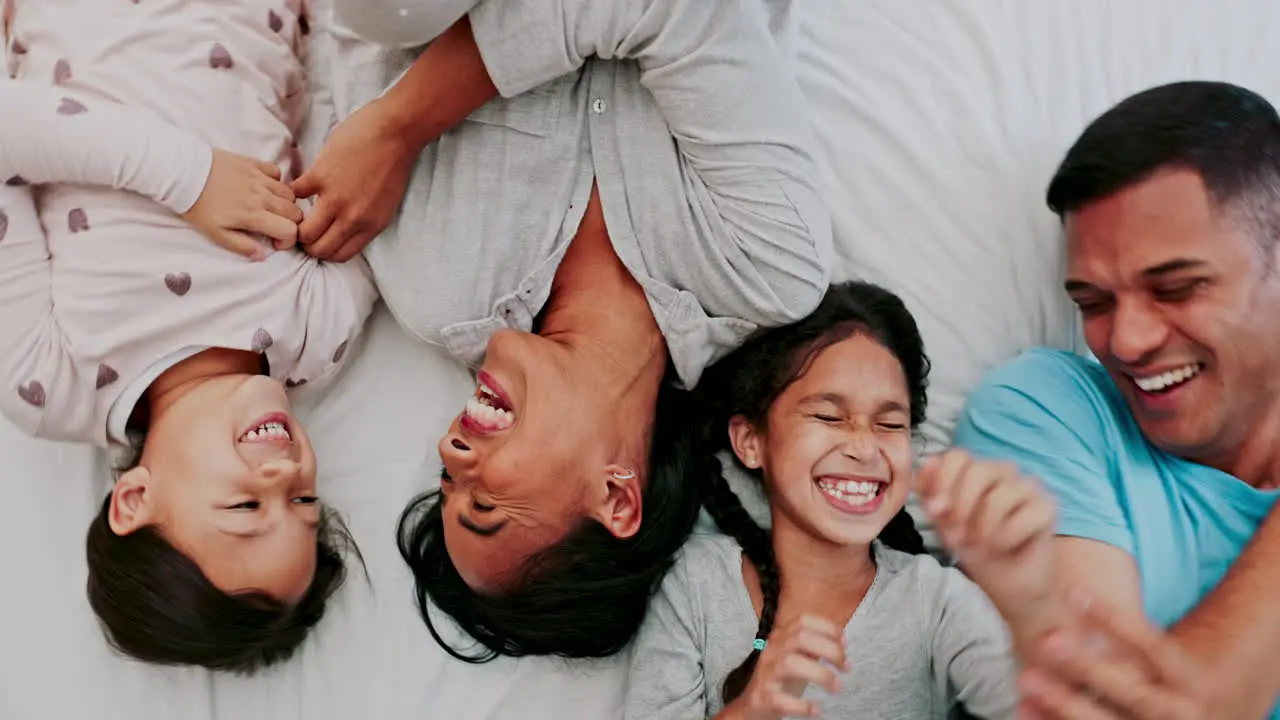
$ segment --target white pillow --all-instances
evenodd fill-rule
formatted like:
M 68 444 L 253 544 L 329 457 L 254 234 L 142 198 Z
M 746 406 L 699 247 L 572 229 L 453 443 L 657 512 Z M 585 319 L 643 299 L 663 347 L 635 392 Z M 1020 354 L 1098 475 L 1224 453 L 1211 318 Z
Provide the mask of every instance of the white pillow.
M 1280 98 L 1280 6 L 1267 0 L 1220 3 L 1209 0 L 1044 1 L 952 0 L 905 2 L 898 0 L 803 0 L 800 71 L 818 135 L 835 229 L 838 279 L 856 277 L 878 282 L 900 293 L 917 317 L 934 364 L 925 437 L 933 451 L 946 446 L 965 397 L 986 369 L 1034 345 L 1070 348 L 1077 344 L 1076 316 L 1062 290 L 1064 250 L 1058 222 L 1043 202 L 1044 191 L 1061 157 L 1089 121 L 1126 96 L 1153 85 L 1184 79 L 1218 79 L 1242 84 L 1273 99 Z

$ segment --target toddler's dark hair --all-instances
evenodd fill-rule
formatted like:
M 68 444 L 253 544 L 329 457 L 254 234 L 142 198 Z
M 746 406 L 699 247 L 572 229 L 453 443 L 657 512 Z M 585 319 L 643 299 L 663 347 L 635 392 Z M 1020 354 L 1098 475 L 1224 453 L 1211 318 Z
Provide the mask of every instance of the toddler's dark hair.
M 299 603 L 292 606 L 261 593 L 228 594 L 215 586 L 193 560 L 170 544 L 154 526 L 143 527 L 123 537 L 113 532 L 108 521 L 111 499 L 109 495 L 87 531 L 86 546 L 88 569 L 87 591 L 90 603 L 111 645 L 124 655 L 150 663 L 166 665 L 194 665 L 213 670 L 250 674 L 291 657 L 323 615 L 327 601 L 345 580 L 344 551 L 359 552 L 341 520 L 330 508 L 323 507 L 316 545 L 317 563 L 314 578 Z M 135 438 L 128 460 L 116 470 L 116 477 L 139 464 L 142 438 Z

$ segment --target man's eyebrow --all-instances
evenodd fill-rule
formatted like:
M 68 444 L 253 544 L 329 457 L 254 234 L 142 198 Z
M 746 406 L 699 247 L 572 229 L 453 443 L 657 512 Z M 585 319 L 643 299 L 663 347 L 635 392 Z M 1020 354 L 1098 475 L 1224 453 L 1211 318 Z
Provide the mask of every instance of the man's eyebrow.
M 501 530 L 507 524 L 507 520 L 502 520 L 491 526 L 481 526 L 474 523 L 463 515 L 459 515 L 458 520 L 461 525 L 468 530 L 478 535 L 485 537 L 491 537 Z

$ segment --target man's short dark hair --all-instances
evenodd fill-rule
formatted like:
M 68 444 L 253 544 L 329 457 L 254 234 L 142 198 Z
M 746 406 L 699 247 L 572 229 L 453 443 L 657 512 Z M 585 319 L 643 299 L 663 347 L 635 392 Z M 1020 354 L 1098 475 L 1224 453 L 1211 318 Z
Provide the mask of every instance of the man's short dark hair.
M 1093 121 L 1066 154 L 1047 190 L 1047 205 L 1062 218 L 1089 205 L 1144 181 L 1160 170 L 1183 169 L 1192 170 L 1200 176 L 1212 201 L 1220 208 L 1241 213 L 1266 244 L 1280 236 L 1280 116 L 1267 100 L 1252 91 L 1225 82 L 1187 81 L 1158 86 L 1130 96 Z

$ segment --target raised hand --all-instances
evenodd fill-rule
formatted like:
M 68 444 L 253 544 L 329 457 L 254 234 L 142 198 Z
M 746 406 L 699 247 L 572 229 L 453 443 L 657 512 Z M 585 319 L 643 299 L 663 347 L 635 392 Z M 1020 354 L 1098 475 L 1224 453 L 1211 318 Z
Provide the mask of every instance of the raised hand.
M 785 717 L 817 717 L 818 705 L 801 698 L 809 684 L 819 685 L 830 693 L 839 692 L 839 680 L 836 669 L 847 670 L 847 663 L 843 641 L 843 629 L 826 619 L 815 615 L 804 614 L 783 622 L 774 628 L 760 657 L 748 686 L 734 704 L 730 716 L 742 720 L 778 720 Z
M 1036 632 L 1052 629 L 1057 603 L 1052 547 L 1056 516 L 1052 502 L 1036 481 L 1021 474 L 1013 464 L 975 459 L 959 449 L 928 459 L 917 475 L 917 490 L 945 545 L 956 558 L 964 571 L 985 591 L 1012 626 L 1022 619 L 1035 620 Z

